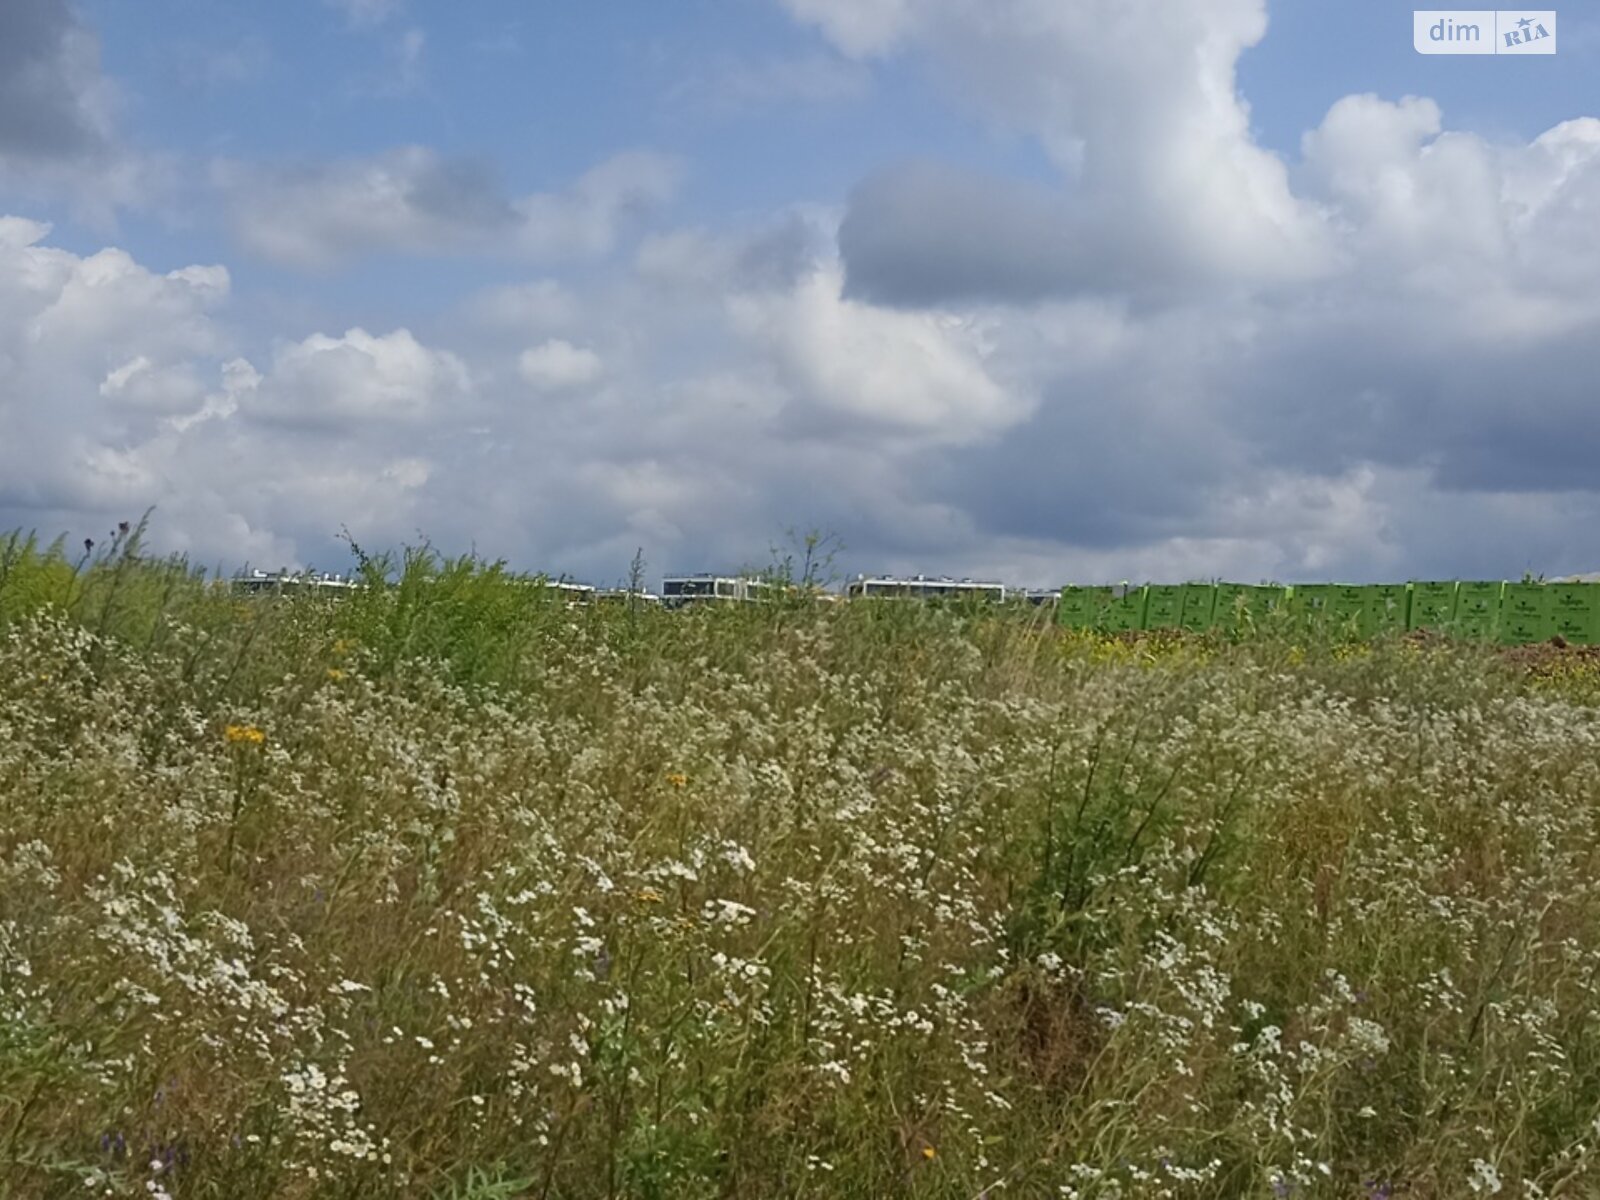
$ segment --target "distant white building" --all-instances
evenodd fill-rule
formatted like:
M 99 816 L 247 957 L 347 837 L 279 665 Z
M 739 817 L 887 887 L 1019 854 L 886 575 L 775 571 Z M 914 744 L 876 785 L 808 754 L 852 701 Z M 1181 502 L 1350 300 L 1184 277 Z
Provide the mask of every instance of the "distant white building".
M 308 591 L 336 594 L 347 592 L 361 586 L 359 582 L 339 574 L 310 572 L 293 572 L 285 570 L 270 572 L 255 569 L 237 575 L 230 581 L 234 590 L 252 594 Z
M 773 591 L 772 585 L 762 580 L 743 576 L 730 576 L 703 573 L 668 576 L 663 579 L 661 601 L 665 606 L 674 608 L 696 603 L 730 603 L 749 602 L 763 599 Z
M 610 588 L 598 590 L 595 594 L 595 601 L 601 605 L 659 606 L 663 599 L 655 593 L 645 590 L 633 590 L 626 588 Z
M 531 582 L 566 600 L 569 606 L 580 606 L 592 603 L 598 594 L 595 586 L 557 579 L 536 578 Z

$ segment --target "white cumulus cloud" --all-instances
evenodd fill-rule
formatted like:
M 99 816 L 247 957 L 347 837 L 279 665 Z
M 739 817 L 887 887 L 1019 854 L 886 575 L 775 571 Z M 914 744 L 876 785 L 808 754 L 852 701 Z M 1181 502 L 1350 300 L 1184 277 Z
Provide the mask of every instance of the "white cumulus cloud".
M 842 274 L 836 264 L 822 266 L 789 291 L 756 293 L 737 298 L 732 305 L 735 324 L 762 345 L 793 390 L 802 421 L 850 425 L 883 436 L 910 435 L 951 442 L 974 439 L 1010 425 L 1028 413 L 1029 398 L 998 384 L 986 370 L 981 338 L 958 318 L 931 313 L 898 312 L 850 301 L 841 296 Z
M 260 420 L 306 426 L 359 426 L 369 423 L 414 423 L 444 415 L 452 403 L 469 392 L 470 379 L 464 364 L 452 353 L 427 349 L 405 328 L 380 336 L 355 327 L 338 338 L 318 333 L 277 350 L 270 370 L 240 407 L 245 415 Z
M 518 368 L 521 378 L 538 391 L 559 392 L 585 387 L 597 381 L 603 375 L 604 365 L 599 355 L 589 348 L 576 346 L 562 339 L 553 339 L 524 351 L 519 357 Z

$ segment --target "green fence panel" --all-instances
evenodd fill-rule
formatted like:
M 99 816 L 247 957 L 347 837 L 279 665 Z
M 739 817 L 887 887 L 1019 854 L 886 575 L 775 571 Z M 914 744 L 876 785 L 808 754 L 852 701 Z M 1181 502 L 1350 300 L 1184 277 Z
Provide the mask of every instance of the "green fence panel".
M 1443 631 L 1450 629 L 1455 619 L 1458 599 L 1458 584 L 1454 581 L 1414 581 L 1410 584 L 1411 598 L 1406 628 L 1413 630 L 1424 629 Z
M 1217 626 L 1231 632 L 1247 624 L 1245 615 L 1258 619 L 1256 613 L 1251 607 L 1251 590 L 1247 585 L 1224 583 L 1217 586 L 1214 602 L 1214 620 Z
M 1330 625 L 1340 630 L 1366 635 L 1370 632 L 1367 619 L 1369 597 L 1365 588 L 1357 585 L 1332 585 L 1328 594 L 1325 618 Z
M 1112 598 L 1103 610 L 1102 627 L 1106 632 L 1125 632 L 1144 629 L 1147 598 L 1147 589 L 1143 587 L 1126 587 L 1113 589 Z
M 1313 583 L 1288 587 L 1235 584 L 1152 584 L 1139 587 L 1064 587 L 1057 603 L 1057 621 L 1064 627 L 1118 632 L 1143 629 L 1222 629 L 1236 633 L 1258 625 L 1283 609 L 1303 623 L 1372 638 L 1409 629 L 1433 629 L 1460 637 L 1518 644 L 1548 640 L 1556 635 L 1576 645 L 1600 645 L 1600 583 L 1539 584 L 1490 581 L 1414 581 L 1407 584 L 1355 585 Z
M 1288 602 L 1290 611 L 1299 622 L 1320 625 L 1328 620 L 1335 584 L 1299 584 L 1290 587 Z
M 1217 585 L 1205 584 L 1189 584 L 1184 586 L 1180 604 L 1180 624 L 1185 630 L 1202 631 L 1211 628 L 1214 622 L 1217 593 Z
M 1498 639 L 1504 644 L 1523 644 L 1550 640 L 1556 631 L 1551 592 L 1545 585 L 1537 583 L 1506 583 L 1502 591 Z
M 1112 587 L 1084 587 L 1070 586 L 1062 589 L 1056 608 L 1057 623 L 1065 627 L 1077 629 L 1094 629 L 1101 625 L 1105 608 L 1110 604 L 1113 594 Z
M 1273 618 L 1279 618 L 1286 617 L 1290 611 L 1292 589 L 1286 586 L 1265 587 L 1264 607 L 1266 616 Z
M 1545 615 L 1549 612 L 1550 593 L 1545 584 L 1532 582 L 1520 582 L 1503 584 L 1502 601 L 1502 610 L 1505 614 L 1535 617 Z
M 1510 613 L 1501 611 L 1494 638 L 1503 645 L 1518 645 L 1548 641 L 1554 636 L 1555 624 L 1552 617 Z
M 1451 628 L 1456 635 L 1467 639 L 1492 640 L 1497 636 L 1504 582 L 1495 581 L 1463 581 L 1458 584 L 1455 618 Z
M 1262 624 L 1286 603 L 1288 589 L 1276 586 L 1224 583 L 1217 585 L 1215 594 L 1213 624 L 1230 632 L 1235 632 Z
M 1144 629 L 1159 629 L 1178 628 L 1181 622 L 1184 585 L 1149 585 L 1146 590 L 1148 594 L 1146 603 Z
M 1574 645 L 1600 645 L 1600 583 L 1567 583 L 1549 585 L 1553 633 Z
M 1408 585 L 1400 584 L 1371 585 L 1364 589 L 1367 595 L 1363 631 L 1370 636 L 1404 632 L 1408 627 L 1411 591 Z

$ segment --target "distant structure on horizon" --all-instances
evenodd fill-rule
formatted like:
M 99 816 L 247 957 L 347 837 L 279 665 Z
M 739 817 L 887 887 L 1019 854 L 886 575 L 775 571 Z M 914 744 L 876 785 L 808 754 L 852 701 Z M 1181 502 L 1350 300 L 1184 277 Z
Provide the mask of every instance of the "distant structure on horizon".
M 1002 583 L 944 577 L 927 577 L 919 575 L 908 577 L 861 575 L 846 584 L 846 596 L 851 599 L 872 598 L 959 598 L 1004 601 L 1008 591 Z
M 360 583 L 337 573 L 280 571 L 270 572 L 254 569 L 235 576 L 229 581 L 235 590 L 250 593 L 296 591 L 316 591 L 343 592 L 358 588 Z
M 666 607 L 675 608 L 697 603 L 735 603 L 759 600 L 775 593 L 775 585 L 765 580 L 748 576 L 697 573 L 667 576 L 663 580 L 660 600 Z

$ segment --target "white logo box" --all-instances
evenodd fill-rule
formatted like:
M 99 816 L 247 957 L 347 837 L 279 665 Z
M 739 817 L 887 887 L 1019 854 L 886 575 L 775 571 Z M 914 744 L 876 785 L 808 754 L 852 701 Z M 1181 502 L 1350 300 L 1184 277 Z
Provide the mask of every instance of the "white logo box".
M 1414 15 L 1414 48 L 1421 54 L 1472 54 L 1489 55 L 1556 54 L 1556 10 L 1415 10 Z

